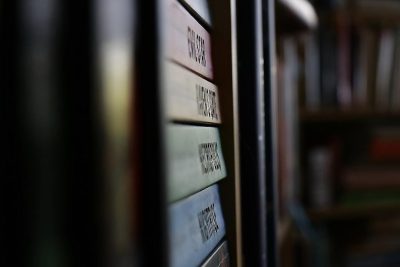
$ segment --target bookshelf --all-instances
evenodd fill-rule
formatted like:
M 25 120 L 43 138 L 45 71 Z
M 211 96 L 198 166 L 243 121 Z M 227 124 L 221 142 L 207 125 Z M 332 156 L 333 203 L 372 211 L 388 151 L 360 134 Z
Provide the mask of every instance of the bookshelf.
M 292 233 L 296 233 L 292 242 L 310 257 L 302 265 L 308 266 L 316 262 L 323 266 L 351 266 L 379 259 L 381 263 L 398 260 L 388 252 L 399 249 L 396 242 L 398 199 L 398 185 L 385 173 L 391 168 L 396 169 L 400 160 L 393 152 L 399 139 L 399 115 L 395 101 L 397 92 L 397 59 L 399 43 L 397 38 L 398 16 L 398 3 L 393 1 L 312 1 L 319 18 L 318 28 L 313 31 L 300 30 L 300 34 L 281 28 L 281 43 L 278 38 L 278 81 L 284 85 L 278 88 L 295 91 L 295 95 L 287 95 L 283 92 L 281 98 L 285 104 L 284 96 L 295 99 L 294 123 L 296 127 L 286 126 L 289 131 L 299 133 L 294 137 L 297 150 L 293 165 L 298 183 L 295 187 L 296 202 L 291 214 L 295 214 Z M 280 226 L 285 230 L 287 218 L 282 216 Z M 368 187 L 372 181 L 380 181 L 372 187 Z M 392 227 L 381 227 L 383 221 Z M 289 255 L 290 251 L 280 257 Z

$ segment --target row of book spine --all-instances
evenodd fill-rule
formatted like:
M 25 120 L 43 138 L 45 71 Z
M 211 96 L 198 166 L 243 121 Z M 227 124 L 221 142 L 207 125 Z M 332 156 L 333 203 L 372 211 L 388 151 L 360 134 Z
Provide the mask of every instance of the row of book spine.
M 348 109 L 367 110 L 382 112 L 398 112 L 400 108 L 400 94 L 399 69 L 400 43 L 399 32 L 396 27 L 378 27 L 374 25 L 355 25 L 348 19 L 338 19 L 338 22 L 323 22 L 321 31 L 303 39 L 303 46 L 304 62 L 302 62 L 304 78 L 304 85 L 303 96 L 301 105 L 306 109 L 312 111 L 324 109 L 335 109 L 344 110 Z
M 212 26 L 207 1 L 183 1 L 169 0 L 166 5 L 165 42 L 165 55 L 163 76 L 165 92 L 165 110 L 168 121 L 166 128 L 167 189 L 169 230 L 169 244 L 170 266 L 176 267 L 185 266 L 229 266 L 228 244 L 225 240 L 225 223 L 221 205 L 218 182 L 227 176 L 227 171 L 222 151 L 220 132 L 218 127 L 222 122 L 221 118 L 217 86 L 213 82 L 213 72 L 211 52 L 211 37 L 210 30 Z

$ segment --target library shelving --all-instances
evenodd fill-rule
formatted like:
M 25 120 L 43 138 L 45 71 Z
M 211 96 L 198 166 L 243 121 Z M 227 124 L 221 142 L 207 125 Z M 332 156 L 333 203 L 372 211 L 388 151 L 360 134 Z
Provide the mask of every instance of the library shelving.
M 399 51 L 398 24 L 399 5 L 397 1 L 312 1 L 320 18 L 318 30 L 297 35 L 286 31 L 280 48 L 282 75 L 277 77 L 298 95 L 291 96 L 296 110 L 295 117 L 297 148 L 294 166 L 297 181 L 295 195 L 297 201 L 289 212 L 293 215 L 294 227 L 298 233 L 294 242 L 307 259 L 301 265 L 332 266 L 356 266 L 375 261 L 382 265 L 391 263 L 398 264 L 400 259 L 390 251 L 398 251 L 398 205 L 400 197 L 397 181 L 399 158 L 397 151 L 400 138 L 400 129 L 397 99 L 398 86 L 397 79 L 397 59 Z M 299 262 L 304 258 L 298 255 Z

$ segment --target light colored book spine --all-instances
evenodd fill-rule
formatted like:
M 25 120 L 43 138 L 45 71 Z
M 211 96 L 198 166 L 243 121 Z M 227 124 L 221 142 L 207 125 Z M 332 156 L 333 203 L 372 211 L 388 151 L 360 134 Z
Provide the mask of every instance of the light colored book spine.
M 365 108 L 368 104 L 368 73 L 369 65 L 372 64 L 371 59 L 371 53 L 373 38 L 372 34 L 370 30 L 365 28 L 359 29 L 359 43 L 357 51 L 357 57 L 356 66 L 354 69 L 354 101 L 357 107 L 361 107 Z
M 174 201 L 189 195 L 202 189 L 218 181 L 226 176 L 226 169 L 224 159 L 222 154 L 219 130 L 213 127 L 193 126 L 186 125 L 170 124 L 167 129 L 167 139 L 168 153 L 167 157 L 169 161 L 168 178 L 167 184 L 168 190 L 168 197 L 169 201 Z
M 200 266 L 203 267 L 216 267 L 214 266 L 223 267 L 229 267 L 230 265 L 230 261 L 229 257 L 228 246 L 226 241 L 224 241 L 221 245 L 217 247 L 210 257 Z
M 217 87 L 213 84 L 193 73 L 173 63 L 166 63 L 166 76 L 167 113 L 169 118 L 174 120 L 187 121 L 194 121 L 210 123 L 221 123 L 221 119 Z
M 211 42 L 210 35 L 190 14 L 180 3 L 175 0 L 169 0 L 168 2 L 166 44 L 166 55 L 168 59 L 179 63 L 205 77 L 209 79 L 213 79 L 213 70 L 211 56 Z
M 198 16 L 208 24 L 208 26 L 212 26 L 212 24 L 210 12 L 208 2 L 207 0 L 183 0 Z
M 170 236 L 170 266 L 175 267 L 199 266 L 212 251 L 225 235 L 225 226 L 220 201 L 218 189 L 218 185 L 214 185 L 185 199 L 171 205 L 169 211 L 170 228 L 169 232 Z
M 377 70 L 376 93 L 376 102 L 378 110 L 388 110 L 390 98 L 389 99 L 390 85 L 390 76 L 392 68 L 394 52 L 394 32 L 388 29 L 382 30 L 380 42 Z
M 309 153 L 309 157 L 308 161 L 309 165 L 311 182 L 311 205 L 315 208 L 325 208 L 331 206 L 333 201 L 332 180 L 332 172 L 333 156 L 331 152 L 328 147 L 319 147 L 312 149 Z
M 320 68 L 319 63 L 319 49 L 317 37 L 313 35 L 309 35 L 311 36 L 306 37 L 305 44 L 305 75 L 306 97 L 306 105 L 307 109 L 312 111 L 317 110 L 320 108 L 321 101 L 320 96 L 320 89 L 319 72 Z
M 394 62 L 392 77 L 391 99 L 391 110 L 396 112 L 400 112 L 400 29 L 396 29 L 395 51 Z

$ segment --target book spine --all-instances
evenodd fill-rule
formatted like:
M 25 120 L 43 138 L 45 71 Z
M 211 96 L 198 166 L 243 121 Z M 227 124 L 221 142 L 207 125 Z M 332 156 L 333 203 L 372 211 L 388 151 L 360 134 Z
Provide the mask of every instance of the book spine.
M 221 123 L 221 119 L 217 87 L 213 84 L 185 69 L 173 63 L 167 63 L 166 72 L 167 109 L 168 117 L 173 120 L 192 121 L 211 123 Z
M 391 99 L 390 103 L 392 112 L 393 111 L 397 111 L 396 112 L 400 111 L 400 30 L 398 29 L 396 30 L 395 51 L 394 62 L 392 78 L 391 93 Z
M 378 63 L 377 67 L 376 96 L 376 105 L 379 110 L 388 110 L 390 98 L 389 99 L 390 85 L 390 76 L 392 67 L 394 52 L 394 35 L 392 31 L 388 29 L 382 31 L 381 36 L 379 50 Z
M 309 156 L 309 166 L 311 182 L 311 205 L 315 208 L 324 208 L 328 207 L 332 204 L 333 200 L 332 179 L 332 167 L 333 157 L 332 153 L 329 148 L 323 147 L 317 147 L 310 151 Z
M 135 81 L 133 76 L 134 70 L 134 37 L 135 6 L 134 1 L 126 0 L 97 0 L 94 5 L 95 17 L 96 54 L 99 85 L 97 92 L 99 97 L 99 112 L 102 128 L 103 152 L 106 157 L 102 160 L 104 167 L 102 171 L 103 175 L 102 186 L 108 189 L 103 195 L 105 200 L 102 208 L 105 212 L 107 220 L 103 229 L 107 246 L 104 255 L 107 260 L 107 265 L 118 266 L 123 262 L 128 265 L 135 265 L 138 241 L 139 223 L 140 219 L 138 205 L 140 201 L 137 183 L 140 178 L 137 172 L 137 163 L 131 161 L 131 156 L 137 154 L 139 149 L 130 150 L 130 141 L 136 140 L 138 123 L 132 101 L 135 96 Z
M 369 66 L 372 62 L 371 57 L 371 49 L 373 49 L 372 44 L 373 40 L 371 31 L 365 28 L 359 29 L 358 36 L 359 38 L 357 48 L 358 46 L 356 62 L 354 72 L 354 102 L 357 108 L 358 107 L 364 108 L 368 106 L 368 72 Z
M 329 28 L 323 31 L 320 31 L 320 59 L 321 77 L 320 81 L 321 85 L 321 103 L 324 108 L 334 108 L 337 104 L 337 81 L 338 77 L 337 70 L 337 42 L 336 33 Z
M 342 18 L 338 24 L 338 38 L 337 43 L 338 53 L 337 76 L 338 74 L 337 97 L 338 103 L 340 108 L 349 108 L 352 102 L 351 77 L 350 71 L 351 65 L 351 43 L 351 34 L 349 22 L 343 18 Z
M 307 38 L 305 42 L 305 75 L 306 97 L 306 101 L 305 105 L 308 110 L 318 110 L 321 103 L 319 87 L 320 82 L 319 79 L 320 75 L 319 70 L 320 70 L 319 57 L 319 46 L 316 39 L 316 36 L 312 35 Z
M 169 166 L 167 188 L 168 186 L 168 197 L 169 201 L 174 201 L 189 195 L 206 187 L 226 176 L 226 169 L 222 152 L 219 131 L 217 128 L 209 127 L 182 125 L 172 124 L 167 129 L 167 138 Z
M 200 266 L 203 267 L 212 267 L 216 266 L 221 267 L 229 267 L 230 265 L 229 255 L 227 242 L 225 241 L 217 248 L 216 248 L 209 258 Z
M 197 17 L 198 17 L 202 20 L 209 26 L 211 27 L 212 25 L 211 15 L 210 12 L 208 2 L 207 0 L 183 0 L 184 3 L 188 5 L 188 7 L 196 13 Z
M 199 266 L 211 252 L 225 235 L 225 225 L 223 217 L 218 189 L 218 185 L 214 185 L 187 198 L 171 205 L 169 210 L 170 230 L 170 266 L 176 267 Z
M 213 70 L 211 56 L 211 40 L 210 35 L 189 13 L 182 5 L 175 0 L 168 0 L 168 10 L 166 42 L 166 54 L 167 58 L 178 63 L 183 65 L 188 68 L 209 79 L 213 79 Z

